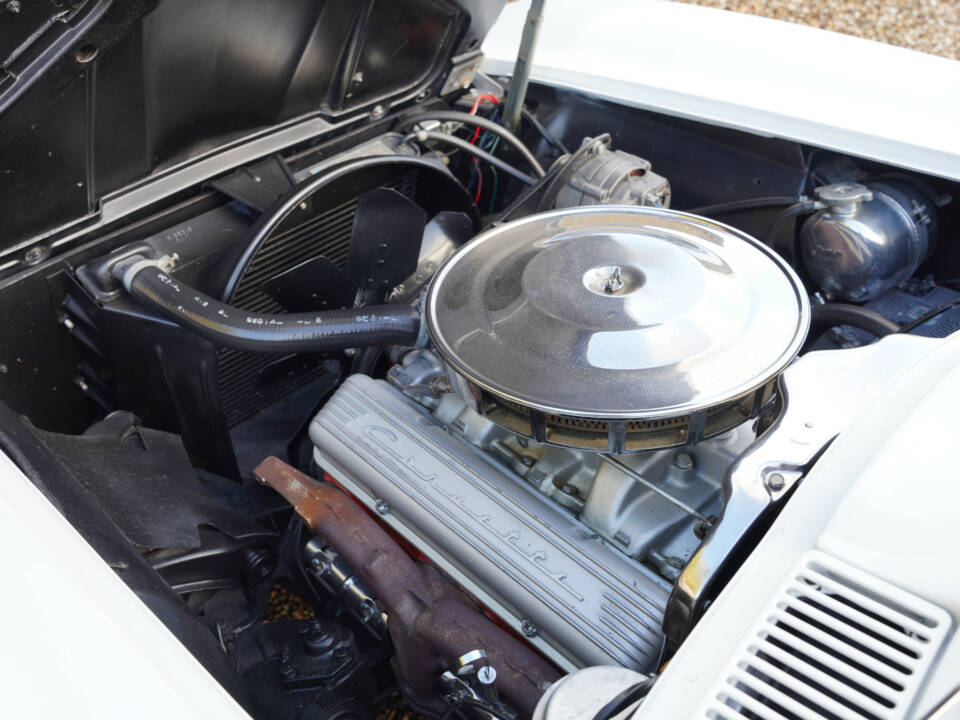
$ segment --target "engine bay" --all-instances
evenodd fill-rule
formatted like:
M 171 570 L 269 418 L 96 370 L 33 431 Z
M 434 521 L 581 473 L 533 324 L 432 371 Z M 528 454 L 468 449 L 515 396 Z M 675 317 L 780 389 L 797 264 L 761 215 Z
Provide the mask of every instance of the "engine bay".
M 366 719 L 398 707 L 425 717 L 545 718 L 537 703 L 558 679 L 581 668 L 620 667 L 629 693 L 596 713 L 607 718 L 641 699 L 841 428 L 801 419 L 813 438 L 803 447 L 785 442 L 806 396 L 820 418 L 831 416 L 833 399 L 795 369 L 797 357 L 828 367 L 847 351 L 899 333 L 943 338 L 960 329 L 960 257 L 953 242 L 960 220 L 954 183 L 818 148 L 651 113 L 567 90 L 532 84 L 515 131 L 504 128 L 507 79 L 486 77 L 464 60 L 465 74 L 414 97 L 264 154 L 257 152 L 169 194 L 160 184 L 135 188 L 150 201 L 108 222 L 41 238 L 1 269 L 0 307 L 10 322 L 0 341 L 0 426 L 3 448 L 252 717 Z

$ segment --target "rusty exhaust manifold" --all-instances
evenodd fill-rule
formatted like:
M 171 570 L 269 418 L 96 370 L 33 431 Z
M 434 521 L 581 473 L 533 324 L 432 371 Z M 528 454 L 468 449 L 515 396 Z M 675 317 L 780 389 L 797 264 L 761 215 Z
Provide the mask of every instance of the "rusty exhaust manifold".
M 281 494 L 316 533 L 344 559 L 373 592 L 382 608 L 388 612 L 388 630 L 395 648 L 394 669 L 402 689 L 412 703 L 429 712 L 441 713 L 447 708 L 440 698 L 439 676 L 453 666 L 457 658 L 476 649 L 485 650 L 496 673 L 495 687 L 502 698 L 526 716 L 530 716 L 540 696 L 561 674 L 526 645 L 489 620 L 474 603 L 431 566 L 415 562 L 352 498 L 332 485 L 319 482 L 272 456 L 261 463 L 254 471 L 255 477 Z

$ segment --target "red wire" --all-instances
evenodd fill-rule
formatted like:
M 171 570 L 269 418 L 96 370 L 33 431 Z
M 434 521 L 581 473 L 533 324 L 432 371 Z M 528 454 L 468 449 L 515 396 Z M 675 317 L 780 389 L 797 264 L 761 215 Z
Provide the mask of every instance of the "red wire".
M 468 114 L 475 115 L 481 103 L 485 101 L 495 104 L 499 104 L 500 100 L 495 96 L 491 94 L 482 94 L 476 98 Z M 482 190 L 482 171 L 480 171 L 478 164 L 478 159 L 474 157 L 473 162 L 477 172 L 477 189 L 474 200 L 475 205 L 479 203 Z M 481 129 L 477 127 L 469 143 L 475 145 L 480 135 Z
M 481 193 L 482 189 L 482 172 L 478 165 L 477 170 L 477 189 L 476 194 L 474 200 L 475 205 L 479 203 Z
M 481 102 L 486 101 L 490 102 L 494 104 L 499 104 L 500 100 L 495 96 L 491 94 L 483 94 L 478 96 L 474 102 L 469 114 L 476 114 L 477 111 Z
M 477 111 L 481 102 L 485 101 L 490 102 L 493 104 L 499 104 L 500 100 L 496 96 L 489 94 L 485 94 L 478 96 L 474 102 L 469 114 L 474 115 Z M 478 126 L 475 131 L 470 141 L 471 144 L 475 144 L 479 137 L 481 130 Z

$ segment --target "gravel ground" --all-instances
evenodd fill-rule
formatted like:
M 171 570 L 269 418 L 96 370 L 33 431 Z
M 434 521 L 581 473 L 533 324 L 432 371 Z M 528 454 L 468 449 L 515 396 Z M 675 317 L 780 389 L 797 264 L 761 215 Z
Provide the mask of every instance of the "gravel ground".
M 960 0 L 683 0 L 691 3 L 773 18 L 839 32 L 960 60 Z

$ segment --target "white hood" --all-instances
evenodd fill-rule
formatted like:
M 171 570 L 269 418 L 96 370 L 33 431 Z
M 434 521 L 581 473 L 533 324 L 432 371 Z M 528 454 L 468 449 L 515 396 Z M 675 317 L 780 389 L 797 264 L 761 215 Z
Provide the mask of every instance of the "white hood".
M 960 62 L 795 24 L 716 9 L 652 0 L 604 0 L 590 4 L 579 0 L 549 0 L 546 7 L 531 74 L 533 81 L 575 89 L 636 107 L 823 147 L 960 181 Z M 508 4 L 484 43 L 485 72 L 502 75 L 511 73 L 529 1 Z

